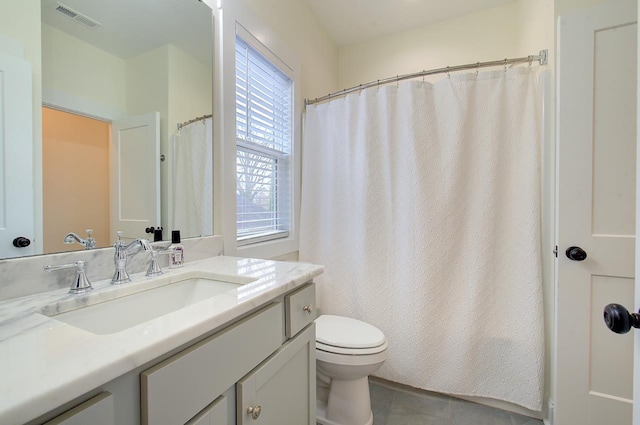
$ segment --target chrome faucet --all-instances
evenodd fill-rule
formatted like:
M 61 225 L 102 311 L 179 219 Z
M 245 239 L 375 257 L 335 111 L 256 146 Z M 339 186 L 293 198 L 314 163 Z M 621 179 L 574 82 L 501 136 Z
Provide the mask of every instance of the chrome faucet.
M 146 251 L 151 251 L 152 248 L 148 240 L 139 238 L 134 240 L 128 244 L 121 240 L 122 232 L 118 230 L 117 234 L 118 238 L 114 246 L 115 250 L 114 258 L 115 272 L 111 283 L 116 285 L 126 283 L 131 281 L 130 277 L 126 270 L 128 258 L 128 251 L 134 247 L 141 246 Z
M 69 293 L 76 294 L 80 294 L 88 292 L 93 290 L 91 284 L 86 275 L 85 268 L 85 261 L 78 261 L 75 263 L 60 265 L 49 265 L 44 268 L 45 271 L 49 272 L 71 268 L 76 268 L 76 276 L 69 290 Z
M 92 249 L 96 248 L 96 240 L 92 237 L 93 229 L 86 229 L 87 234 L 87 238 L 85 239 L 80 238 L 77 234 L 71 232 L 66 235 L 63 242 L 66 244 L 70 244 L 74 243 L 74 241 L 84 246 L 86 250 Z

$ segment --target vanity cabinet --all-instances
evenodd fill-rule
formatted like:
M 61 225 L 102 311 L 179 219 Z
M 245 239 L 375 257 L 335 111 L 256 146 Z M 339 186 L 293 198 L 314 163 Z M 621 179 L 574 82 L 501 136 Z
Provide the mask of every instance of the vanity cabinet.
M 108 392 L 104 392 L 92 398 L 61 415 L 45 423 L 44 425 L 84 425 L 88 424 L 97 425 L 116 425 L 114 411 L 114 402 L 112 394 Z
M 279 425 L 286 424 L 315 424 L 316 403 L 315 390 L 315 325 L 311 324 L 297 336 L 287 342 L 272 356 L 238 382 L 237 387 L 237 425 L 252 425 L 256 419 L 261 424 Z
M 315 315 L 315 286 L 311 284 L 284 296 L 284 302 L 275 302 L 235 324 L 141 373 L 141 425 L 210 424 L 233 423 L 234 413 L 237 425 L 250 424 L 259 418 L 261 424 L 279 425 L 289 423 L 299 425 L 315 425 L 315 326 L 313 322 Z M 227 411 L 227 403 L 219 402 L 217 411 L 213 408 L 224 391 L 236 384 L 236 412 Z
M 186 423 L 247 373 L 275 351 L 282 345 L 282 332 L 283 326 L 282 303 L 275 303 L 203 341 L 202 341 L 146 371 L 141 374 L 141 417 L 143 425 L 173 425 Z
M 106 384 L 81 397 L 82 404 L 71 402 L 28 424 L 33 425 L 246 425 L 255 423 L 265 425 L 315 425 L 316 392 L 315 379 L 315 288 L 312 282 L 303 287 L 280 296 L 241 319 L 183 349 L 177 349 Z
M 285 295 L 285 333 L 287 341 L 272 355 L 244 377 L 236 386 L 237 418 L 237 425 L 249 425 L 255 422 L 265 425 L 280 425 L 284 424 L 309 425 L 316 425 L 316 383 L 315 346 L 315 285 L 311 284 Z

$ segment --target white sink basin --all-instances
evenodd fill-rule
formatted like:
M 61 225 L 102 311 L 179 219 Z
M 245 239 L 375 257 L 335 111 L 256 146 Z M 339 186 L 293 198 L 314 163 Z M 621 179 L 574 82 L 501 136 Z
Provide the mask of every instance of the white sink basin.
M 195 276 L 191 273 L 181 275 L 162 277 L 154 280 L 155 286 L 150 288 L 144 287 L 137 292 L 131 293 L 126 284 L 113 290 L 111 295 L 99 295 L 92 304 L 92 294 L 85 297 L 91 305 L 81 306 L 71 302 L 67 308 L 60 304 L 46 307 L 42 313 L 52 318 L 96 334 L 110 334 L 118 332 L 176 311 L 202 301 L 233 291 L 227 295 L 236 298 L 236 293 L 235 289 L 247 282 L 230 282 L 202 276 Z

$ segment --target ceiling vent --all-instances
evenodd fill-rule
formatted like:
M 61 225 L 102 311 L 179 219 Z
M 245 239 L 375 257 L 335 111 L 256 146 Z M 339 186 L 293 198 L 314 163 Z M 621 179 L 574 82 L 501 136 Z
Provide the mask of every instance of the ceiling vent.
M 97 27 L 103 25 L 96 21 L 97 20 L 92 19 L 87 16 L 82 14 L 63 4 L 58 2 L 55 11 L 67 17 L 72 19 L 88 28 L 93 29 Z

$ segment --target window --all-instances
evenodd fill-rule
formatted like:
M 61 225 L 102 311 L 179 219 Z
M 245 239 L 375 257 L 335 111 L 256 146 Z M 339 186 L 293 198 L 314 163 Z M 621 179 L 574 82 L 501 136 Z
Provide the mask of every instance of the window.
M 290 69 L 282 64 L 274 57 L 270 60 L 253 46 L 236 35 L 236 197 L 237 205 L 236 216 L 237 242 L 241 245 L 288 237 L 291 226 L 291 171 L 292 122 L 293 110 L 293 87 Z

